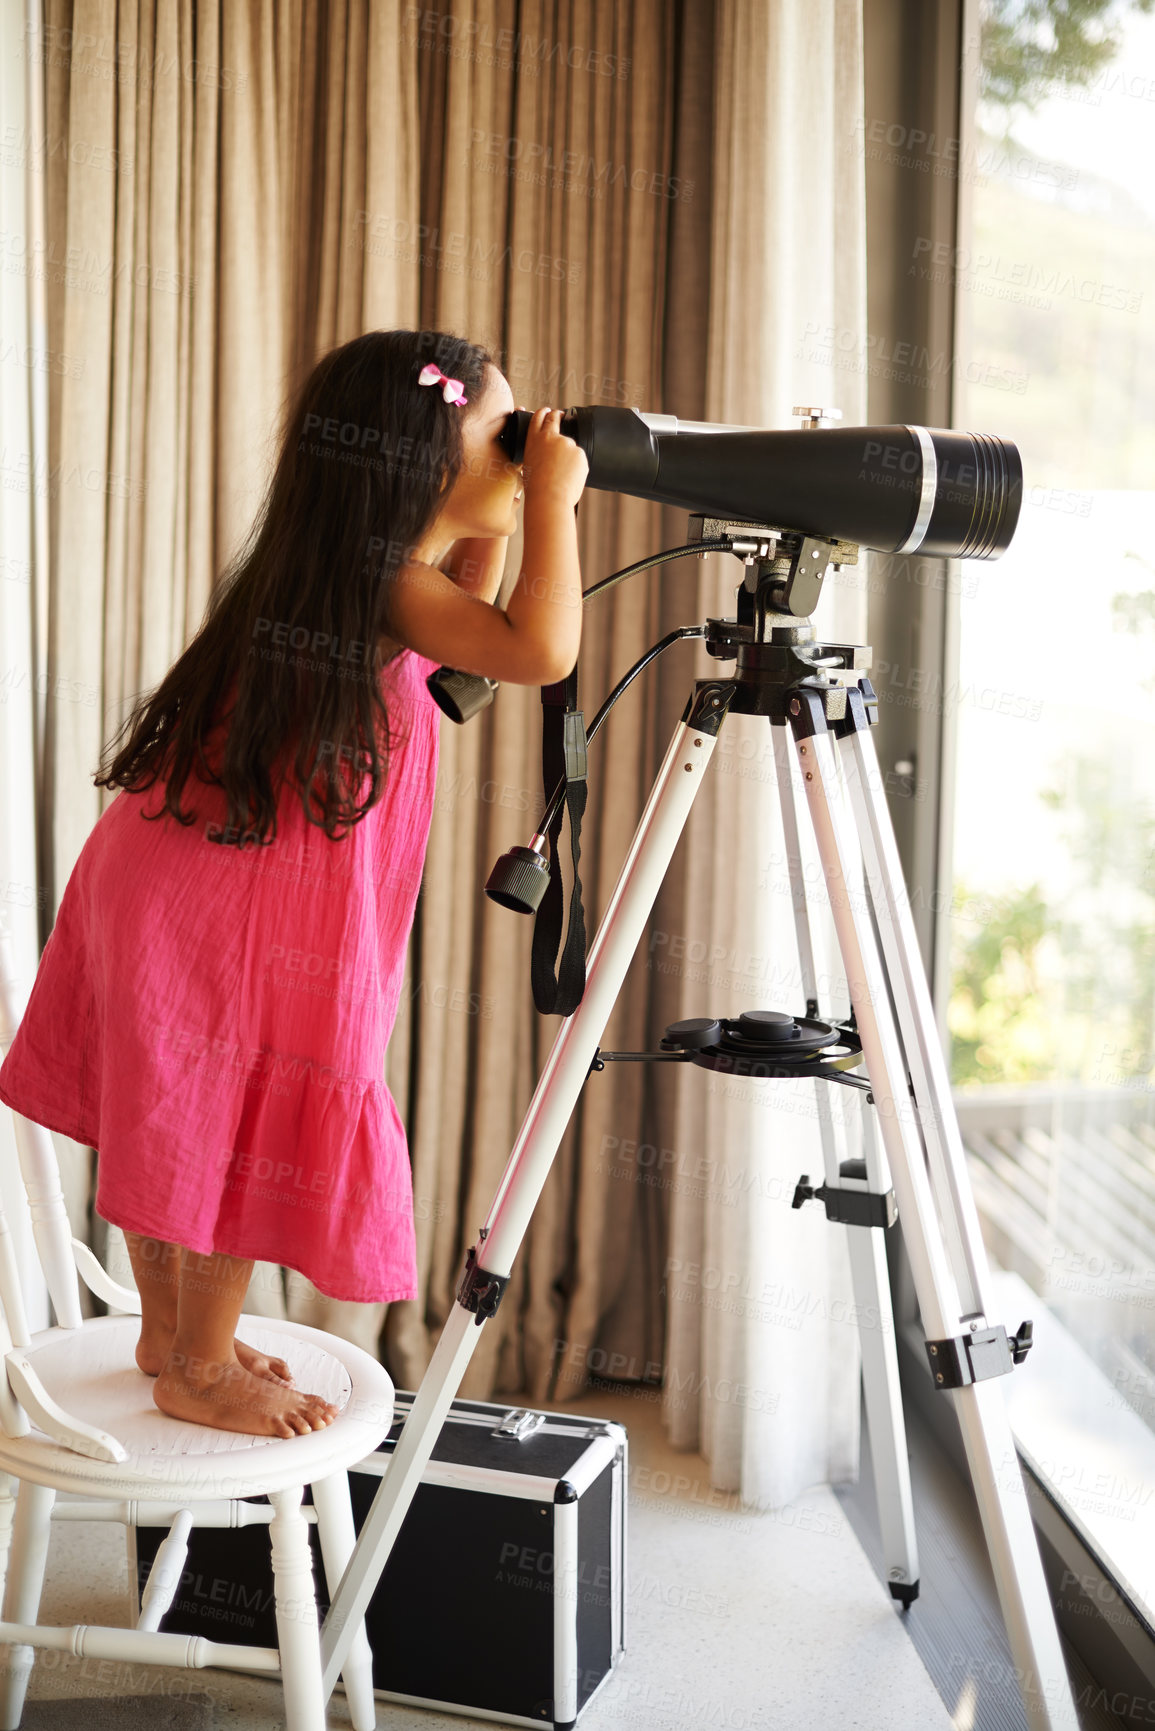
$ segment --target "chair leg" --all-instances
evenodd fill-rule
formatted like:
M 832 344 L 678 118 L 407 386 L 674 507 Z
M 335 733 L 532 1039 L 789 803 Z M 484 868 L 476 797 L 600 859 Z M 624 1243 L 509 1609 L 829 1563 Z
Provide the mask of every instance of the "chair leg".
M 6 1473 L 0 1473 L 0 1601 L 2 1603 L 7 1574 L 16 1503 L 16 1490 L 18 1481 Z
M 271 1494 L 274 1513 L 270 1526 L 271 1556 L 274 1579 L 276 1623 L 283 1684 L 286 1731 L 323 1731 L 326 1724 L 318 1618 L 313 1578 L 309 1526 L 301 1508 L 303 1486 Z
M 15 1492 L 16 1482 L 11 1475 L 4 1473 L 0 1475 L 0 1604 L 3 1600 L 4 1589 L 7 1578 L 16 1504 Z M 15 1656 L 14 1650 L 7 1646 L 0 1654 L 0 1709 L 3 1705 L 3 1692 L 7 1685 Z M 6 1731 L 12 1722 L 4 1713 L 0 1712 Z
M 25 1480 L 20 1484 L 12 1530 L 11 1556 L 3 1604 L 4 1621 L 28 1624 L 36 1623 L 43 1585 L 51 1525 L 51 1515 L 56 1496 L 55 1490 Z M 4 1731 L 16 1731 L 20 1724 L 27 1687 L 34 1660 L 34 1649 L 28 1645 L 9 1646 L 7 1664 L 0 1674 L 0 1724 Z M 4 1518 L 0 1503 L 0 1521 Z
M 354 1551 L 355 1535 L 347 1473 L 342 1471 L 313 1482 L 312 1490 L 327 1585 L 331 1597 Z M 375 1731 L 377 1721 L 373 1685 L 373 1656 L 363 1620 L 350 1647 L 342 1675 L 354 1731 Z

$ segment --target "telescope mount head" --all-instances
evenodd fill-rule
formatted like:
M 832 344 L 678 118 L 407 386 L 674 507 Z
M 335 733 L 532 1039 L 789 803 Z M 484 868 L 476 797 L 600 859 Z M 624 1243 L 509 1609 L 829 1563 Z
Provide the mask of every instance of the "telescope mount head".
M 747 566 L 739 595 L 739 619 L 755 623 L 770 613 L 808 619 L 817 607 L 827 570 L 858 562 L 859 549 L 856 543 L 808 534 L 777 525 L 743 522 L 694 514 L 690 518 L 689 541 L 720 542 Z

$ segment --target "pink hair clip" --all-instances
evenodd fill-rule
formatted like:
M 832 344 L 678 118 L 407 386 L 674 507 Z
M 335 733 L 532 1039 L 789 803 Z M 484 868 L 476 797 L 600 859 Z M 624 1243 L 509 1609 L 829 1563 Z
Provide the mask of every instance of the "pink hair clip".
M 447 377 L 435 363 L 429 363 L 422 368 L 417 381 L 420 386 L 439 384 L 443 386 L 443 397 L 446 403 L 465 405 L 468 401 L 461 381 Z

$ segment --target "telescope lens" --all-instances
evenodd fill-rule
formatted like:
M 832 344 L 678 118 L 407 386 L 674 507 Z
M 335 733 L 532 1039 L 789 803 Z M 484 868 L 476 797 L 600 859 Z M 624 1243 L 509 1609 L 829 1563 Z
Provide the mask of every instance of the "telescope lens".
M 990 435 L 913 429 L 929 437 L 933 452 L 934 496 L 923 537 L 911 546 L 901 545 L 896 551 L 918 551 L 931 556 L 990 559 L 1006 550 L 1017 526 L 1022 496 L 1022 469 L 1018 450 L 1012 442 Z

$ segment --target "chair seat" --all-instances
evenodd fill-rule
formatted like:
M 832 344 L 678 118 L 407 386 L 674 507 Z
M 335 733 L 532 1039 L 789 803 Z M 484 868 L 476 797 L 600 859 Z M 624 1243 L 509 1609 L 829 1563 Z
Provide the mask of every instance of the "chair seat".
M 237 1334 L 258 1351 L 287 1360 L 297 1389 L 323 1397 L 340 1409 L 326 1429 L 291 1438 L 253 1436 L 178 1420 L 160 1412 L 153 1402 L 154 1379 L 140 1372 L 134 1357 L 140 1326 L 139 1316 L 96 1317 L 77 1330 L 48 1329 L 34 1336 L 27 1356 L 49 1395 L 77 1417 L 112 1434 L 128 1453 L 125 1462 L 101 1462 L 67 1447 L 35 1428 L 23 1439 L 0 1435 L 0 1470 L 81 1495 L 193 1500 L 254 1495 L 307 1483 L 355 1464 L 375 1450 L 393 1422 L 393 1385 L 386 1371 L 362 1349 L 304 1325 L 265 1317 L 240 1317 Z

